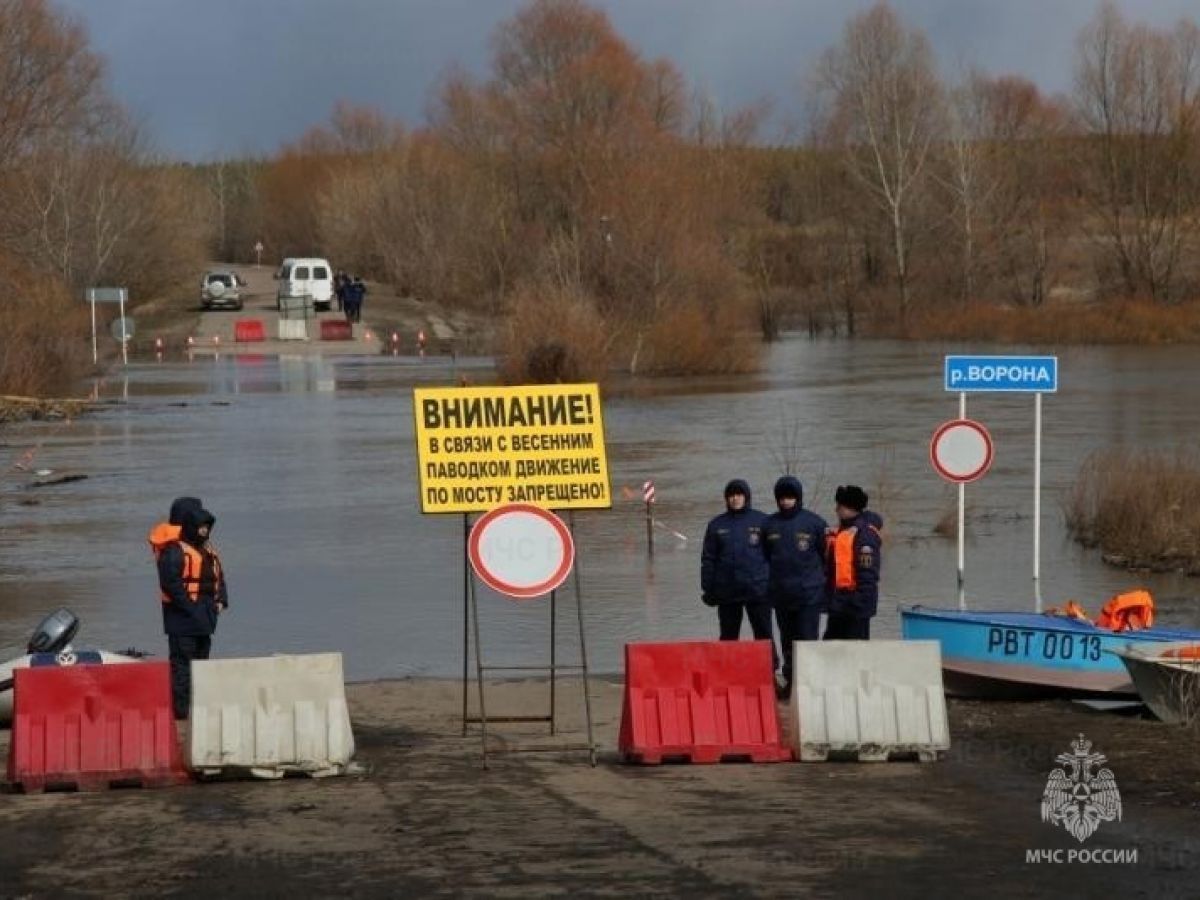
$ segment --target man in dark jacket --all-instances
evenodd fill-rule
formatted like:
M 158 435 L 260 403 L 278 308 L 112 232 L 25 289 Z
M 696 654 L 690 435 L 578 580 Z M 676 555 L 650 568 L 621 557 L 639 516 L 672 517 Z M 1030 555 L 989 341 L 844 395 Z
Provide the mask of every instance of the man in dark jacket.
M 881 518 L 867 509 L 868 496 L 859 486 L 839 486 L 835 495 L 836 510 L 839 521 L 838 530 L 829 537 L 826 550 L 830 592 L 829 615 L 824 639 L 869 639 L 870 619 L 876 614 L 881 566 Z
M 227 589 L 220 560 L 208 541 L 216 519 L 204 508 L 189 508 L 183 513 L 179 539 L 164 547 L 158 557 L 158 570 L 165 631 L 168 637 L 172 680 L 173 705 L 176 718 L 187 718 L 190 703 L 191 689 L 190 667 L 192 659 L 208 659 L 211 648 L 211 637 L 215 630 L 218 616 L 228 605 Z
M 814 641 L 820 638 L 820 618 L 826 603 L 825 543 L 828 526 L 824 519 L 803 507 L 803 487 L 796 477 L 784 476 L 777 481 L 774 490 L 778 510 L 767 518 L 764 528 L 764 546 L 770 572 L 768 593 L 778 623 L 783 661 L 782 670 L 785 684 L 779 687 L 779 696 L 784 699 L 791 690 L 793 641 Z
M 768 571 L 763 549 L 763 527 L 767 516 L 751 507 L 751 490 L 744 480 L 734 479 L 727 484 L 724 491 L 726 511 L 712 519 L 707 526 L 702 550 L 701 567 L 702 600 L 708 606 L 717 606 L 721 640 L 738 640 L 744 611 L 756 639 L 771 641 L 773 658 L 777 664 L 771 626 L 771 609 L 767 596 Z

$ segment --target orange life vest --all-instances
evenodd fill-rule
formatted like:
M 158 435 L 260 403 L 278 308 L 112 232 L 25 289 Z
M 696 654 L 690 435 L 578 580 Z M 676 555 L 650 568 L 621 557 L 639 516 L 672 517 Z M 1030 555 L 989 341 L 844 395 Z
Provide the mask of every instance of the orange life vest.
M 1095 622 L 1098 627 L 1120 632 L 1146 629 L 1152 627 L 1154 618 L 1154 604 L 1151 594 L 1145 590 L 1134 590 L 1114 596 L 1103 608 Z
M 205 554 L 183 541 L 179 541 L 179 546 L 183 554 L 183 565 L 182 580 L 190 601 L 194 603 L 199 601 L 202 571 Z M 209 552 L 213 562 L 213 573 L 214 591 L 221 579 L 221 566 L 219 558 L 215 552 Z M 160 599 L 165 604 L 171 604 L 171 597 L 164 592 L 160 592 Z
M 1200 644 L 1195 644 L 1186 647 L 1170 649 L 1166 650 L 1161 653 L 1161 657 L 1166 658 L 1185 660 L 1200 660 Z
M 1070 600 L 1061 608 L 1055 607 L 1045 611 L 1044 615 L 1051 616 L 1058 616 L 1072 618 L 1087 622 L 1091 621 L 1084 608 L 1074 600 Z
M 152 527 L 147 538 L 153 555 L 156 561 L 161 555 L 166 546 L 179 540 L 181 535 L 181 526 L 170 524 L 166 522 L 160 522 Z
M 854 562 L 854 540 L 857 533 L 857 528 L 852 526 L 839 531 L 828 539 L 829 556 L 833 561 L 833 570 L 832 583 L 835 590 L 853 591 L 857 588 L 857 580 Z

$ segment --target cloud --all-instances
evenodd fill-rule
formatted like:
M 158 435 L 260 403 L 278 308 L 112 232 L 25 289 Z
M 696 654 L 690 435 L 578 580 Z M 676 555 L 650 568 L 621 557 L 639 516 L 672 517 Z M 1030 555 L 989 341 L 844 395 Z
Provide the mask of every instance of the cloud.
M 421 124 L 432 91 L 451 64 L 485 74 L 492 30 L 521 7 L 520 0 L 205 0 L 58 0 L 58 5 L 87 27 L 95 50 L 107 58 L 112 89 L 165 152 L 188 159 L 269 152 L 325 120 L 338 99 L 377 108 L 412 125 Z M 599 0 L 620 33 L 645 56 L 672 58 L 692 84 L 727 108 L 771 98 L 781 119 L 797 108 L 800 80 L 824 48 L 837 42 L 848 17 L 871 6 L 869 0 Z M 926 31 L 947 76 L 976 65 L 991 73 L 1021 73 L 1051 93 L 1070 90 L 1074 37 L 1097 8 L 1080 0 L 898 0 L 892 5 L 909 25 Z M 1124 15 L 1162 28 L 1196 11 L 1195 0 L 1121 0 Z

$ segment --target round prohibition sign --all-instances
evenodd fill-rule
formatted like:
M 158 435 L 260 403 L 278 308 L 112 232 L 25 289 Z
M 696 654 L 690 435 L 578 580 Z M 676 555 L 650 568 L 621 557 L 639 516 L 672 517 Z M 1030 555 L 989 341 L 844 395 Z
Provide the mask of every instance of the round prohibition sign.
M 934 433 L 930 446 L 930 457 L 932 465 L 943 478 L 954 483 L 969 483 L 982 477 L 990 467 L 994 454 L 994 447 L 990 434 L 981 423 L 968 419 L 955 419 L 942 424 Z
M 571 534 L 559 517 L 548 511 L 529 504 L 508 504 L 489 511 L 472 526 L 468 542 L 468 556 L 472 567 L 481 581 L 494 590 L 516 600 L 528 600 L 550 593 L 564 582 L 574 562 L 574 546 Z

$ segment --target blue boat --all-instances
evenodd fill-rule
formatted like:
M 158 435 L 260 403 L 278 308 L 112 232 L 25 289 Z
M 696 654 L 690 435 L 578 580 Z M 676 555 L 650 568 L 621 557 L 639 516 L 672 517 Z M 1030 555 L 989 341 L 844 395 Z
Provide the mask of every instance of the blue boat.
M 968 612 L 914 606 L 901 608 L 901 628 L 903 639 L 940 641 L 945 690 L 951 695 L 991 699 L 1029 699 L 1059 696 L 1105 699 L 1138 698 L 1138 693 L 1118 652 L 1130 647 L 1169 641 L 1200 641 L 1200 631 L 1160 629 L 1114 632 L 1076 618 L 1032 612 Z

